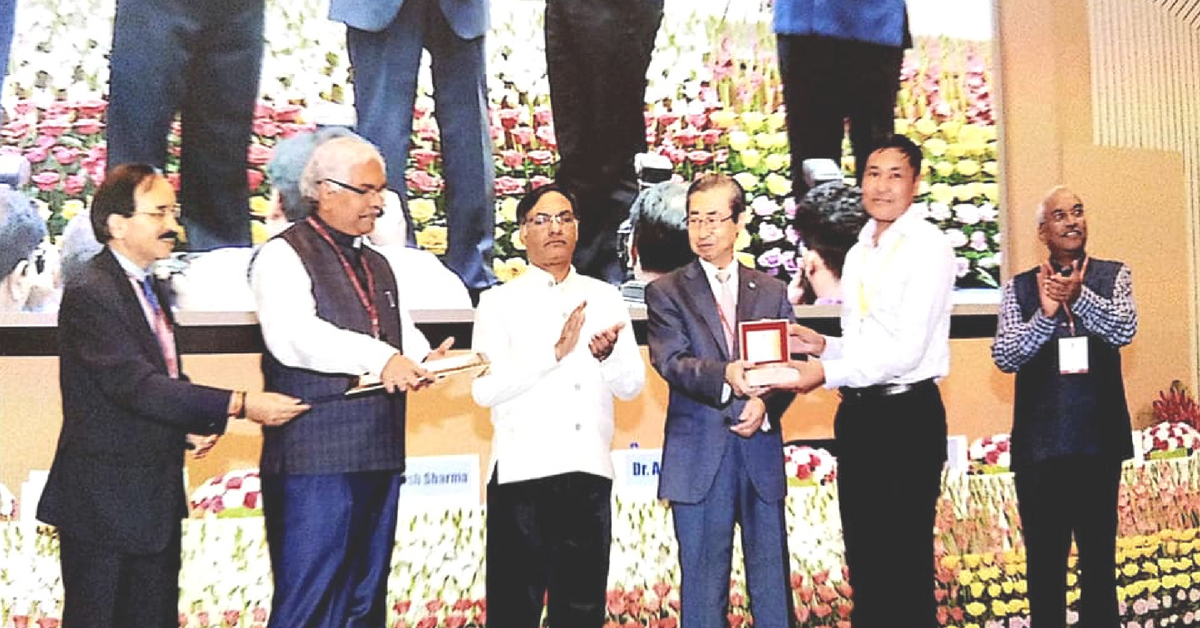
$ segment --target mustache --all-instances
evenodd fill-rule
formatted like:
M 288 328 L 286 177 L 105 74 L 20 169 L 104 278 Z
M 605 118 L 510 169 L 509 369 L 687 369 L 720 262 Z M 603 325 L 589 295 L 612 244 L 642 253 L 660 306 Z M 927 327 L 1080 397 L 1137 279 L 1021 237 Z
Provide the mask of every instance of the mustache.
M 178 242 L 179 233 L 175 230 L 170 230 L 161 234 L 158 239 L 169 239 L 174 242 Z

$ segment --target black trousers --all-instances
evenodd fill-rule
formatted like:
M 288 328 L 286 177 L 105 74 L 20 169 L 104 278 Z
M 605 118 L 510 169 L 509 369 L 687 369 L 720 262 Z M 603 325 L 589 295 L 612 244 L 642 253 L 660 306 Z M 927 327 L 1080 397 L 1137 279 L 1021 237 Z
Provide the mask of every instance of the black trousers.
M 611 534 L 611 480 L 586 473 L 574 472 L 539 479 L 501 484 L 493 477 L 487 492 L 486 598 L 488 602 L 487 623 L 488 628 L 540 628 L 543 606 L 547 609 L 549 626 L 560 628 L 600 628 L 604 623 Z
M 854 592 L 852 622 L 855 628 L 902 625 L 917 628 L 935 628 L 933 524 L 946 452 L 946 418 L 938 387 L 930 384 L 893 396 L 858 399 L 844 398 L 837 411 L 834 427 L 838 452 L 838 493 L 849 576 Z
M 1054 459 L 1015 469 L 1015 484 L 1027 555 L 1028 595 L 1032 628 L 1060 627 L 1066 625 L 1067 562 L 1073 536 L 1078 549 L 1079 584 L 1080 590 L 1078 627 L 1083 628 L 1116 628 L 1119 624 L 1115 571 L 1118 501 L 1121 461 L 1081 456 Z
M 646 74 L 663 10 L 663 0 L 547 0 L 545 14 L 545 41 L 547 68 L 556 139 L 561 159 L 555 180 L 576 195 L 579 233 L 573 264 L 581 272 L 616 284 L 624 280 L 625 272 L 618 259 L 616 229 L 626 217 L 638 190 L 633 164 L 634 155 L 646 150 L 645 104 Z
M 67 535 L 60 535 L 60 557 L 64 595 L 63 628 L 175 628 L 178 624 L 180 552 L 180 522 L 176 521 L 174 530 L 166 548 L 159 552 L 150 554 L 128 554 Z
M 903 54 L 903 48 L 819 36 L 778 35 L 777 44 L 785 99 L 793 178 L 793 193 L 798 199 L 808 190 L 803 177 L 802 163 L 807 158 L 829 158 L 840 164 L 846 119 L 850 124 L 850 137 L 856 165 L 856 175 L 860 183 L 867 159 L 873 146 L 893 133 L 896 97 Z

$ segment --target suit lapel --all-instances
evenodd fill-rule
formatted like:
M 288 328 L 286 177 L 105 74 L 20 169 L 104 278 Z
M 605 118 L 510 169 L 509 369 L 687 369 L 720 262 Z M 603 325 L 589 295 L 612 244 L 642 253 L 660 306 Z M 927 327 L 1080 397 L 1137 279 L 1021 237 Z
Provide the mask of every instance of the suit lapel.
M 123 322 L 132 329 L 142 351 L 154 361 L 154 363 L 167 373 L 167 367 L 157 336 L 150 327 L 138 296 L 124 270 L 111 252 L 106 247 L 103 252 L 105 259 L 103 266 L 112 283 L 111 297 L 114 308 Z
M 759 284 L 747 268 L 739 263 L 738 268 L 739 277 L 738 284 L 737 317 L 739 321 L 750 321 L 762 318 L 756 314 L 757 309 Z
M 684 274 L 683 296 L 690 301 L 691 310 L 697 313 L 710 333 L 714 343 L 725 360 L 730 358 L 726 345 L 725 337 L 713 292 L 701 265 L 697 261 L 686 267 Z

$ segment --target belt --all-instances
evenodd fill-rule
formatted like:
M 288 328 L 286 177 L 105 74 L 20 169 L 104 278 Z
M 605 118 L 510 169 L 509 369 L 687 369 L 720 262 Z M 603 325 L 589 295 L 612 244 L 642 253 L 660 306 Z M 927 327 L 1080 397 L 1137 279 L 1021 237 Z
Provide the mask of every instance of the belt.
M 904 394 L 935 386 L 934 379 L 927 379 L 912 383 L 883 384 L 857 388 L 849 387 L 841 387 L 839 391 L 843 399 L 854 400 L 872 399 L 893 396 Z

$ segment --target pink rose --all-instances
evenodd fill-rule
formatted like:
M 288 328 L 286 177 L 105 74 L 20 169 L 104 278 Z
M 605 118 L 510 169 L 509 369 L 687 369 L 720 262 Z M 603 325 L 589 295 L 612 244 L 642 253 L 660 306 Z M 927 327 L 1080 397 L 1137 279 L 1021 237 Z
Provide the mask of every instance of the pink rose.
M 530 189 L 532 190 L 537 189 L 543 186 L 548 184 L 553 183 L 553 179 L 542 175 L 538 175 L 533 177 L 530 181 Z
M 3 126 L 2 132 L 5 138 L 11 142 L 16 142 L 25 137 L 32 128 L 32 126 L 27 120 L 21 119 L 11 120 Z
M 273 155 L 273 149 L 256 143 L 251 143 L 247 152 L 247 160 L 250 165 L 260 166 L 265 164 L 270 160 Z
M 268 119 L 262 118 L 256 118 L 253 123 L 252 128 L 253 133 L 260 136 L 270 138 L 276 137 L 281 132 L 281 126 Z
M 48 135 L 40 135 L 36 138 L 35 142 L 37 146 L 48 149 L 54 147 L 58 142 L 56 137 Z
M 720 129 L 707 129 L 701 133 L 701 140 L 707 145 L 712 146 L 716 144 L 720 139 L 722 132 Z
M 48 156 L 48 150 L 45 148 L 36 146 L 26 151 L 25 154 L 26 159 L 32 164 L 36 164 L 45 161 Z
M 70 196 L 78 196 L 82 194 L 87 184 L 87 179 L 86 175 L 80 174 L 73 174 L 68 176 L 64 179 L 63 186 L 63 191 Z
M 226 610 L 223 614 L 223 625 L 230 627 L 235 626 L 240 620 L 241 611 L 237 610 Z
M 704 165 L 709 163 L 713 160 L 713 155 L 711 152 L 703 150 L 694 150 L 687 153 L 687 160 L 696 165 Z
M 509 176 L 501 176 L 495 178 L 494 185 L 494 193 L 498 196 L 514 195 L 523 193 L 525 190 L 525 181 L 520 179 Z
M 546 150 L 533 150 L 528 153 L 529 158 L 532 163 L 536 165 L 543 166 L 551 164 L 554 160 L 554 154 Z
M 427 142 L 433 142 L 438 141 L 440 133 L 436 124 L 431 118 L 417 125 L 416 132 L 418 139 Z
M 466 624 L 466 618 L 461 614 L 456 613 L 448 616 L 442 624 L 447 628 L 463 628 Z
M 268 613 L 267 609 L 261 606 L 256 606 L 251 612 L 251 617 L 254 622 L 266 622 L 268 618 Z
M 533 138 L 534 132 L 531 128 L 522 126 L 522 127 L 513 128 L 510 132 L 515 142 L 521 146 L 529 146 Z
M 497 117 L 500 123 L 503 128 L 512 130 L 520 122 L 521 114 L 519 110 L 511 108 L 501 109 L 497 114 Z
M 255 104 L 254 115 L 255 118 L 272 118 L 274 113 L 274 109 L 270 103 L 265 101 L 259 101 Z
M 48 117 L 57 117 L 69 115 L 72 111 L 72 106 L 65 101 L 57 100 L 48 104 L 45 108 L 45 115 Z
M 689 126 L 675 131 L 671 136 L 672 140 L 679 146 L 684 147 L 694 145 L 699 137 L 699 132 L 695 129 Z
M 100 99 L 90 99 L 76 103 L 76 109 L 78 117 L 94 118 L 98 118 L 102 113 L 106 111 L 108 105 L 107 101 Z
M 259 493 L 255 492 L 251 492 L 245 494 L 243 501 L 243 505 L 244 507 L 252 510 L 258 508 Z
M 706 125 L 708 121 L 708 117 L 707 113 L 696 113 L 692 114 L 688 114 L 686 118 L 690 126 L 694 127 L 698 129 Z
M 443 186 L 442 178 L 424 171 L 416 170 L 409 173 L 407 179 L 409 187 L 423 193 L 431 193 L 440 191 Z
M 294 122 L 298 121 L 302 108 L 301 106 L 289 103 L 284 103 L 276 107 L 274 113 L 274 119 L 278 122 Z
M 398 600 L 393 603 L 393 609 L 397 615 L 403 615 L 407 613 L 411 606 L 411 600 Z
M 176 192 L 178 192 L 180 188 L 180 175 L 177 173 L 170 173 L 166 175 L 167 179 L 171 184 Z
M 59 618 L 43 616 L 37 620 L 38 628 L 57 628 L 60 624 L 60 620 Z
M 420 620 L 417 624 L 416 628 L 436 628 L 438 621 L 436 617 L 430 616 L 426 616 Z
M 535 133 L 537 139 L 541 145 L 549 149 L 557 148 L 556 137 L 553 127 L 548 126 L 538 127 Z
M 515 169 L 523 167 L 525 160 L 525 154 L 518 151 L 509 149 L 501 151 L 501 160 L 505 167 L 511 169 Z
M 677 114 L 670 112 L 666 112 L 658 114 L 657 119 L 660 126 L 665 127 L 671 126 L 681 118 Z
M 61 180 L 61 176 L 58 172 L 52 171 L 44 171 L 30 177 L 32 180 L 41 191 L 51 191 L 57 188 Z
M 19 100 L 14 107 L 14 112 L 18 115 L 23 116 L 35 110 L 35 106 L 30 100 Z
M 410 152 L 416 163 L 416 167 L 423 170 L 428 169 L 430 165 L 434 163 L 441 154 L 437 151 L 421 148 L 413 148 Z
M 247 169 L 247 173 L 248 189 L 252 191 L 257 190 L 262 184 L 264 180 L 264 176 L 263 172 L 257 169 L 249 168 L 251 169 Z
M 69 165 L 76 162 L 79 157 L 79 151 L 75 148 L 67 146 L 57 146 L 52 149 L 52 153 L 56 161 L 61 165 Z
M 539 126 L 551 124 L 552 122 L 552 111 L 550 107 L 545 105 L 539 105 L 534 110 L 534 123 Z
M 97 119 L 93 118 L 84 118 L 74 121 L 74 127 L 75 131 L 81 134 L 88 135 L 99 134 L 104 127 L 104 124 Z

